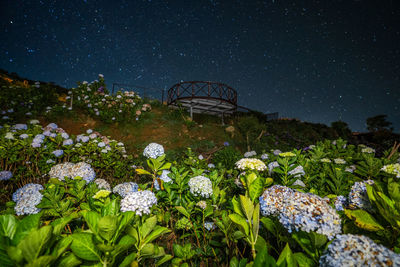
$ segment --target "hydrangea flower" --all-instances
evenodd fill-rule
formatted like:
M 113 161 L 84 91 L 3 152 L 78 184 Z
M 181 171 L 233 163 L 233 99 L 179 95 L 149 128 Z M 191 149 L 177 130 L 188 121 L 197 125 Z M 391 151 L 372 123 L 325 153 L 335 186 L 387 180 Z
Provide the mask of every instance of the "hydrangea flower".
M 21 188 L 17 189 L 16 192 L 14 192 L 12 196 L 12 200 L 15 202 L 17 202 L 26 197 L 39 191 L 44 189 L 42 185 L 38 184 L 28 183 L 30 184 L 27 184 Z
M 25 139 L 29 137 L 29 135 L 24 133 L 25 134 L 21 134 L 20 137 L 21 139 Z
M 175 229 L 180 230 L 188 230 L 192 228 L 192 224 L 190 222 L 186 217 L 183 217 L 179 219 L 175 224 Z
M 163 155 L 164 155 L 164 149 L 162 145 L 155 143 L 150 143 L 144 150 L 143 155 L 147 158 L 151 158 L 155 159 Z
M 293 175 L 295 177 L 300 177 L 304 175 L 305 175 L 304 168 L 300 165 L 298 166 L 294 169 L 288 172 L 289 175 Z
M 355 165 L 351 165 L 345 168 L 346 173 L 347 172 L 352 173 L 354 172 L 355 169 L 356 171 L 356 166 Z
M 52 159 L 48 159 L 46 162 L 47 164 L 51 164 L 56 162 Z
M 367 210 L 372 208 L 371 204 L 369 201 L 368 196 L 366 190 L 366 184 L 373 185 L 375 181 L 371 180 L 368 180 L 360 182 L 355 182 L 355 184 L 353 185 L 349 194 L 349 206 L 352 208 L 356 208 L 363 209 Z
M 245 152 L 244 155 L 245 158 L 249 158 L 257 155 L 258 154 L 254 151 L 248 151 L 250 152 Z
M 273 153 L 276 157 L 277 156 L 282 153 L 282 151 L 278 149 L 274 150 L 273 149 Z
M 261 155 L 261 159 L 264 160 L 268 159 L 269 157 L 269 155 L 265 153 Z
M 213 230 L 215 227 L 215 226 L 214 222 L 204 222 L 204 228 L 209 231 Z
M 319 196 L 309 193 L 303 193 L 284 186 L 275 185 L 265 190 L 260 199 L 260 209 L 263 216 L 277 216 L 284 227 L 288 229 L 289 232 L 303 230 L 301 231 L 309 232 L 313 231 L 325 235 L 331 240 L 336 235 L 341 233 L 341 221 L 339 216 L 333 208 L 329 206 L 327 202 Z
M 241 159 L 235 163 L 236 167 L 241 170 L 245 170 L 247 169 L 254 170 L 263 171 L 267 169 L 267 167 L 264 162 L 258 159 L 252 158 L 243 158 Z
M 96 193 L 93 197 L 95 199 L 105 198 L 109 196 L 111 192 L 112 191 L 106 190 L 102 190 L 104 189 L 100 190 L 97 192 Z
M 320 162 L 327 163 L 331 163 L 332 161 L 330 159 L 326 158 L 322 158 L 320 161 Z
M 202 200 L 198 202 L 197 201 L 196 206 L 197 206 L 204 210 L 207 206 L 207 205 L 206 201 Z
M 173 180 L 167 175 L 171 172 L 168 170 L 163 170 L 162 173 L 159 178 L 165 183 L 173 183 Z M 155 186 L 156 190 L 160 190 L 160 188 L 159 184 L 157 180 L 154 180 L 154 188 Z
M 57 129 L 58 128 L 57 124 L 53 123 L 48 124 L 45 128 L 47 128 L 53 130 Z
M 78 176 L 80 177 L 88 183 L 93 180 L 94 180 L 95 176 L 96 176 L 94 171 L 91 167 L 91 165 L 85 162 L 80 162 L 76 164 L 68 162 L 58 164 L 52 167 L 48 175 L 52 178 L 56 178 L 60 180 L 60 181 L 64 181 L 66 176 L 67 177 L 71 179 L 72 179 Z
M 276 161 L 272 162 L 271 161 L 268 165 L 269 175 L 271 175 L 274 168 L 275 168 L 279 167 L 279 163 Z
M 342 211 L 345 209 L 343 208 L 347 206 L 347 201 L 346 197 L 339 195 L 336 199 L 334 204 L 336 209 L 336 210 L 341 211 Z
M 144 214 L 150 214 L 150 210 L 152 206 L 157 204 L 157 199 L 154 193 L 148 190 L 146 190 L 142 191 L 132 192 L 126 195 L 121 201 L 121 211 L 123 212 L 130 211 L 134 211 L 137 215 L 141 216 Z
M 369 237 L 360 235 L 345 234 L 343 235 L 337 235 L 336 239 L 330 244 L 324 254 L 320 258 L 320 266 L 334 267 L 341 266 L 397 266 L 400 262 L 400 255 L 381 245 L 375 243 Z
M 33 125 L 39 124 L 39 120 L 33 119 L 28 122 Z
M 279 153 L 279 156 L 282 157 L 294 157 L 297 155 L 292 152 L 282 152 L 284 153 Z
M 396 164 L 391 164 L 383 166 L 381 169 L 383 171 L 390 174 L 393 174 L 397 177 L 395 178 L 400 178 L 400 164 L 398 163 L 394 163 Z
M 99 189 L 104 189 L 110 191 L 111 191 L 111 187 L 109 183 L 106 180 L 102 179 L 98 178 L 100 179 L 95 179 L 94 181 Z
M 43 186 L 39 184 L 27 184 L 15 192 L 14 192 L 12 196 L 12 200 L 17 203 L 14 209 L 17 216 L 23 215 L 36 214 L 41 210 L 35 207 L 40 203 L 43 195 L 38 191 L 43 190 Z
M 364 147 L 366 148 L 362 148 L 361 152 L 363 153 L 367 153 L 370 154 L 375 153 L 375 149 L 374 149 L 370 147 Z
M 10 171 L 3 170 L 5 171 L 0 171 L 0 181 L 8 180 L 12 178 L 13 176 L 12 172 Z
M 13 129 L 16 130 L 27 130 L 28 128 L 29 127 L 25 124 L 17 124 L 13 126 Z
M 210 163 L 206 166 L 211 169 L 211 168 L 215 168 L 215 165 L 211 163 Z
M 56 150 L 51 153 L 57 157 L 59 157 L 63 155 L 64 153 L 64 151 L 62 150 Z
M 191 178 L 188 183 L 190 190 L 191 193 L 195 196 L 199 196 L 199 195 L 205 198 L 209 198 L 212 194 L 213 193 L 212 184 L 211 180 L 209 178 L 202 176 L 197 176 Z
M 129 194 L 130 193 L 139 191 L 138 190 L 138 186 L 136 183 L 132 182 L 127 182 L 120 184 L 116 185 L 113 189 L 113 193 L 115 193 L 119 194 L 123 198 Z
M 69 137 L 68 133 L 64 132 L 62 132 L 61 135 L 62 138 L 65 139 L 69 139 Z
M 346 161 L 345 160 L 340 158 L 335 158 L 337 159 L 334 159 L 335 164 L 346 164 Z
M 12 140 L 15 139 L 12 132 L 7 132 L 5 136 L 5 140 L 6 139 Z
M 63 141 L 63 146 L 68 146 L 73 144 L 73 140 L 71 139 L 67 139 Z

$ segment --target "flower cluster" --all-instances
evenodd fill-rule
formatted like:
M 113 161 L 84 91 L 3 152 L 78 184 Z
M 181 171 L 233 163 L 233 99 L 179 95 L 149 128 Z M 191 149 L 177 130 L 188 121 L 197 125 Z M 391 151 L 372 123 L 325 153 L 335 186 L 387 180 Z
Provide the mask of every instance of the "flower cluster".
M 124 198 L 125 197 L 130 193 L 137 192 L 138 190 L 138 186 L 136 183 L 132 182 L 127 182 L 120 184 L 116 185 L 113 189 L 113 193 L 117 193 L 118 194 L 122 197 Z
M 245 152 L 244 155 L 245 158 L 249 158 L 257 155 L 258 154 L 254 151 L 248 151 L 250 152 Z
M 204 210 L 205 208 L 206 210 L 207 205 L 206 201 L 202 200 L 198 202 L 197 201 L 196 206 Z
M 206 177 L 202 176 L 198 176 L 191 178 L 188 183 L 190 190 L 191 193 L 196 196 L 201 196 L 205 198 L 208 198 L 213 194 L 212 183 L 210 179 Z
M 27 184 L 12 194 L 12 200 L 17 203 L 14 208 L 17 216 L 28 214 L 36 214 L 41 210 L 35 206 L 41 202 L 43 195 L 38 191 L 43 190 L 43 186 L 39 184 L 34 184 L 30 183 L 32 184 Z
M 321 257 L 319 262 L 321 266 L 333 267 L 340 266 L 397 266 L 400 262 L 400 255 L 381 245 L 376 244 L 369 238 L 365 236 L 348 234 L 337 235 L 336 239 L 329 245 L 325 253 Z
M 370 147 L 364 147 L 366 148 L 362 148 L 361 152 L 363 153 L 367 153 L 370 154 L 375 153 L 375 149 L 374 149 Z
M 265 160 L 269 159 L 269 155 L 265 153 L 261 155 L 261 159 L 264 160 Z
M 102 120 L 108 122 L 114 122 L 126 120 L 132 118 L 138 119 L 142 113 L 151 110 L 151 106 L 148 104 L 144 104 L 141 98 L 137 93 L 130 91 L 126 91 L 122 88 L 113 95 L 109 94 L 105 84 L 104 77 L 99 74 L 99 78 L 91 83 L 85 82 L 79 83 L 77 88 L 72 88 L 73 101 L 74 105 L 78 106 L 83 109 L 84 109 L 92 115 L 98 117 Z M 70 95 L 66 98 L 70 99 Z M 66 108 L 65 104 L 62 108 Z
M 155 143 L 150 143 L 149 146 L 148 144 L 144 150 L 143 155 L 144 156 L 147 158 L 151 158 L 155 159 L 163 155 L 164 155 L 164 149 L 162 145 Z
M 157 199 L 154 193 L 148 190 L 144 190 L 146 191 L 139 191 L 130 193 L 124 197 L 121 201 L 121 211 L 123 212 L 130 211 L 134 211 L 137 215 L 141 216 L 144 214 L 150 214 L 150 209 L 152 206 L 157 204 Z
M 66 177 L 72 179 L 78 176 L 80 177 L 88 183 L 92 181 L 95 177 L 96 175 L 90 164 L 84 162 L 80 162 L 76 164 L 68 162 L 58 164 L 52 167 L 49 173 L 50 178 L 56 178 L 60 180 L 60 181 L 64 181 Z
M 346 161 L 345 160 L 340 158 L 336 158 L 335 160 L 334 158 L 334 163 L 337 164 L 346 164 Z
M 292 152 L 285 152 L 283 153 L 279 153 L 279 156 L 282 157 L 294 157 L 297 155 Z
M 100 190 L 97 192 L 96 193 L 93 197 L 95 199 L 99 199 L 108 197 L 111 193 L 111 191 L 107 190 L 102 190 L 104 189 Z
M 367 180 L 365 181 L 359 182 L 355 182 L 355 184 L 353 185 L 349 194 L 349 207 L 354 208 L 356 208 L 368 210 L 372 208 L 371 204 L 369 201 L 368 196 L 366 190 L 366 184 L 372 185 L 375 182 L 372 180 Z
M 276 161 L 272 162 L 271 161 L 268 165 L 269 175 L 271 175 L 274 168 L 275 168 L 279 167 L 279 163 Z
M 260 199 L 260 208 L 263 215 L 266 216 L 272 215 L 277 216 L 285 228 L 290 232 L 294 230 L 301 230 L 307 232 L 314 231 L 320 234 L 324 234 L 330 239 L 341 232 L 341 221 L 339 216 L 334 209 L 329 206 L 327 202 L 320 197 L 310 193 L 303 193 L 284 186 L 275 185 L 265 190 Z
M 180 218 L 177 222 L 176 220 L 175 226 L 175 229 L 180 230 L 188 230 L 192 228 L 192 226 L 190 222 L 186 217 L 184 217 Z
M 381 169 L 383 171 L 390 174 L 394 174 L 397 178 L 400 178 L 400 163 L 394 163 L 396 164 L 391 164 L 383 166 Z
M 348 202 L 346 198 L 346 197 L 339 195 L 336 199 L 334 203 L 336 210 L 341 211 L 343 211 L 345 206 L 347 206 Z
M 13 175 L 11 171 L 0 171 L 0 181 L 7 180 L 11 179 Z
M 100 189 L 102 189 L 106 190 L 111 191 L 111 187 L 109 183 L 106 180 L 102 179 L 95 179 L 94 182 L 97 186 Z
M 326 158 L 322 158 L 321 160 L 320 158 L 320 162 L 327 163 L 331 163 L 332 161 L 330 159 Z
M 293 175 L 295 177 L 300 177 L 305 175 L 304 168 L 300 165 L 298 166 L 292 170 L 288 172 L 289 175 Z
M 214 228 L 215 230 L 215 226 L 214 222 L 204 222 L 204 228 L 209 231 L 213 230 Z
M 167 170 L 163 170 L 162 173 L 159 178 L 165 183 L 173 183 L 173 180 L 167 175 L 171 172 Z M 155 186 L 156 190 L 160 190 L 160 188 L 159 184 L 157 180 L 154 180 L 154 188 Z
M 238 169 L 243 170 L 249 169 L 252 170 L 263 171 L 267 169 L 267 168 L 264 162 L 258 159 L 252 158 L 243 158 L 238 161 L 235 164 Z

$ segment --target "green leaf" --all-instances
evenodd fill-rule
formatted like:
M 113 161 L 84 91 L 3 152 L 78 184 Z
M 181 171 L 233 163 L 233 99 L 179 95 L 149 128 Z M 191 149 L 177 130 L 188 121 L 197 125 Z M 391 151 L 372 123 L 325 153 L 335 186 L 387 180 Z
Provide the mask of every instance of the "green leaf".
M 147 175 L 153 175 L 151 173 L 143 169 L 136 169 L 136 172 L 140 175 L 144 175 L 142 174 Z
M 266 229 L 275 236 L 278 234 L 276 230 L 275 222 L 271 219 L 266 217 L 262 217 L 260 221 L 261 221 Z
M 116 216 L 108 215 L 101 218 L 100 219 L 97 226 L 99 235 L 106 240 L 109 241 L 113 238 L 117 230 L 118 219 Z
M 240 201 L 242 209 L 244 212 L 246 216 L 248 221 L 251 221 L 254 209 L 253 203 L 252 202 L 248 197 L 241 195 L 240 196 Z
M 388 182 L 388 192 L 391 198 L 396 202 L 400 202 L 400 185 L 397 181 L 396 183 L 391 177 Z
M 136 260 L 137 256 L 137 253 L 132 253 L 128 255 L 119 266 L 120 267 L 124 267 L 131 266 L 131 263 Z
M 149 243 L 151 242 L 162 235 L 166 233 L 171 232 L 168 228 L 159 226 L 156 226 L 152 232 L 148 235 L 144 241 L 144 243 Z
M 188 218 L 190 218 L 190 214 L 188 213 L 184 207 L 180 206 L 175 206 L 176 210 L 177 210 L 181 213 Z
M 297 266 L 297 265 L 294 259 L 293 254 L 290 248 L 288 242 L 285 247 L 281 253 L 277 261 L 277 265 L 280 266 Z
M 101 217 L 99 213 L 92 211 L 81 211 L 81 213 L 88 226 L 92 232 L 96 235 L 98 235 L 98 223 Z
M 17 263 L 22 263 L 24 259 L 24 258 L 22 254 L 22 250 L 19 248 L 14 246 L 11 246 L 7 247 L 7 253 L 10 259 Z
M 173 250 L 175 257 L 181 258 L 185 258 L 185 254 L 182 246 L 178 244 L 173 244 Z
M 131 223 L 135 217 L 135 212 L 131 211 L 127 211 L 129 212 L 124 212 L 119 215 L 120 217 L 119 223 L 118 224 L 118 228 L 116 232 L 115 236 L 112 241 L 115 242 L 117 237 L 122 233 L 129 224 L 131 224 Z M 135 237 L 136 239 L 137 241 L 137 237 Z
M 53 227 L 49 225 L 36 230 L 31 231 L 18 245 L 18 248 L 22 250 L 22 253 L 26 261 L 31 262 L 39 257 L 47 247 L 46 246 L 50 240 L 52 236 Z
M 117 200 L 118 199 L 113 199 L 107 204 L 103 206 L 101 212 L 102 216 L 111 215 L 118 215 L 120 210 L 119 204 Z
M 253 181 L 249 187 L 249 193 L 250 199 L 254 202 L 263 192 L 263 178 L 259 177 L 257 179 Z
M 276 266 L 276 262 L 274 258 L 268 254 L 268 251 L 266 246 L 265 245 L 257 254 L 253 264 L 254 267 L 258 266 L 269 267 L 274 267 Z
M 68 223 L 74 219 L 78 218 L 80 216 L 75 212 L 69 215 L 70 216 L 60 218 L 53 221 L 51 224 L 54 227 L 53 232 L 54 235 L 60 235 L 64 228 Z
M 143 239 L 146 238 L 149 233 L 153 230 L 157 223 L 157 216 L 153 216 L 149 218 L 143 223 L 143 224 L 140 229 L 140 234 Z
M 0 250 L 0 266 L 2 266 L 6 267 L 11 266 L 9 267 L 15 266 L 15 262 L 14 264 L 13 262 L 8 255 L 5 250 L 1 249 Z
M 242 232 L 246 234 L 248 237 L 249 233 L 249 226 L 247 222 L 246 223 L 246 219 L 237 214 L 229 214 L 229 217 L 232 221 L 240 226 L 241 226 Z
M 245 217 L 244 213 L 242 211 L 241 206 L 239 202 L 236 198 L 236 195 L 232 200 L 233 208 L 235 212 L 236 213 L 243 217 Z
M 68 248 L 72 242 L 73 240 L 71 236 L 70 235 L 61 239 L 56 245 L 53 250 L 53 251 L 52 255 L 56 257 L 57 258 L 63 254 Z
M 302 267 L 310 267 L 315 266 L 315 265 L 314 261 L 305 255 L 304 253 L 298 252 L 299 253 L 294 253 L 293 256 L 298 265 Z
M 8 215 L 1 215 L 0 218 L 0 235 L 3 236 L 7 237 L 11 240 L 12 240 L 16 231 L 17 225 L 17 220 L 14 215 L 6 214 Z
M 54 256 L 46 255 L 38 258 L 29 263 L 30 264 L 24 265 L 27 267 L 45 267 L 50 266 L 50 265 L 56 258 Z
M 260 206 L 258 202 L 253 212 L 253 220 L 252 225 L 253 229 L 253 237 L 256 238 L 257 238 L 259 230 L 259 220 Z
M 151 255 L 155 254 L 155 245 L 151 243 L 148 243 L 144 245 L 140 252 L 141 255 L 146 257 L 147 256 L 153 256 Z
M 69 254 L 63 257 L 57 262 L 57 266 L 65 266 L 72 267 L 81 265 L 82 261 L 76 256 L 72 253 L 69 253 Z
M 160 259 L 156 262 L 156 266 L 159 266 L 167 262 L 168 261 L 170 261 L 173 257 L 172 255 L 168 254 L 166 255 L 165 255 Z
M 360 209 L 356 210 L 351 210 L 345 209 L 345 213 L 350 219 L 354 220 L 355 225 L 363 229 L 370 231 L 375 231 L 384 230 L 384 228 L 378 223 L 374 217 L 364 210 Z
M 101 260 L 100 251 L 98 250 L 93 242 L 93 234 L 87 233 L 75 233 L 72 235 L 73 241 L 71 245 L 71 249 L 75 255 L 82 259 L 90 261 L 97 261 Z

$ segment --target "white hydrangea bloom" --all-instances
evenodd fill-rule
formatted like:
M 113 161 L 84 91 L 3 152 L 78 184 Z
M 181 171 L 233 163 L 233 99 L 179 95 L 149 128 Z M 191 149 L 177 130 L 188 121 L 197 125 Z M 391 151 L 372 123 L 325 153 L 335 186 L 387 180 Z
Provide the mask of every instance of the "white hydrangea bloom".
M 247 169 L 254 170 L 263 171 L 267 169 L 267 167 L 264 162 L 258 159 L 252 158 L 243 158 L 241 159 L 235 163 L 236 167 L 241 170 L 245 170 Z
M 208 198 L 213 194 L 212 183 L 210 179 L 206 177 L 202 176 L 198 176 L 191 178 L 188 183 L 190 190 L 191 193 L 196 196 L 201 196 L 205 198 Z
M 144 190 L 146 191 L 142 191 L 132 192 L 127 195 L 121 201 L 121 211 L 123 212 L 130 211 L 134 211 L 137 215 L 141 216 L 144 214 L 150 214 L 150 210 L 152 206 L 157 204 L 157 199 L 154 193 L 148 190 Z
M 277 216 L 282 224 L 289 232 L 303 230 L 301 231 L 309 232 L 313 231 L 325 235 L 331 240 L 336 235 L 341 233 L 341 221 L 340 217 L 333 208 L 329 206 L 327 202 L 319 196 L 309 193 L 303 193 L 284 186 L 275 185 L 265 190 L 260 199 L 260 209 L 263 216 Z
M 150 143 L 144 150 L 143 155 L 148 158 L 152 158 L 155 159 L 163 155 L 164 155 L 164 149 L 162 145 L 155 143 Z
M 336 239 L 329 245 L 325 253 L 321 257 L 319 262 L 321 267 L 322 266 L 330 267 L 345 266 L 400 266 L 400 255 L 381 245 L 376 244 L 369 237 L 360 235 L 345 234 L 343 235 L 337 235 Z

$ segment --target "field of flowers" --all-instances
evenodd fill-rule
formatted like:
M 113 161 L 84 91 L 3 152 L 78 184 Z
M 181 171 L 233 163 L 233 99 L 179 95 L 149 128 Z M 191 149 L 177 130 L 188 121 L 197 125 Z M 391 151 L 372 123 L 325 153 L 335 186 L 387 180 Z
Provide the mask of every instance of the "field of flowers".
M 36 120 L 30 120 L 25 124 L 4 124 L 0 130 L 0 178 L 2 202 L 0 214 L 0 266 L 7 266 L 269 266 L 398 266 L 400 262 L 400 215 L 400 153 L 395 150 L 386 152 L 382 158 L 376 158 L 374 148 L 350 145 L 341 140 L 319 142 L 302 150 L 283 151 L 275 150 L 260 154 L 254 151 L 246 152 L 240 160 L 229 144 L 209 160 L 189 149 L 183 157 L 166 158 L 164 147 L 156 143 L 148 143 L 139 159 L 127 154 L 124 144 L 90 129 L 79 135 L 71 135 L 54 123 L 43 126 Z M 79 90 L 87 91 L 87 85 L 82 84 Z

